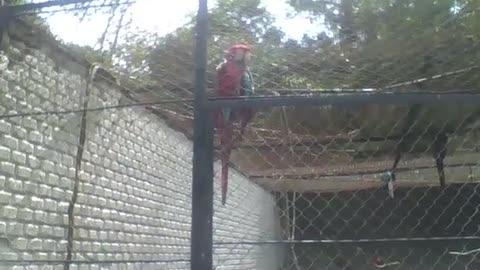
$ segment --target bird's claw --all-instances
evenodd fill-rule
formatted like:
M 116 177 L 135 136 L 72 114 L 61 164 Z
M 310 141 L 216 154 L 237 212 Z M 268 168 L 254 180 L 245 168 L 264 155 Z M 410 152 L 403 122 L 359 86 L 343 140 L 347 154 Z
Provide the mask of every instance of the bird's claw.
M 394 187 L 393 183 L 396 179 L 395 172 L 391 171 L 387 171 L 382 177 L 382 180 L 386 183 L 386 187 L 391 198 L 394 198 Z
M 385 182 L 391 182 L 395 181 L 396 176 L 395 173 L 396 172 L 391 171 L 387 171 L 387 173 L 386 171 L 382 177 L 382 180 Z

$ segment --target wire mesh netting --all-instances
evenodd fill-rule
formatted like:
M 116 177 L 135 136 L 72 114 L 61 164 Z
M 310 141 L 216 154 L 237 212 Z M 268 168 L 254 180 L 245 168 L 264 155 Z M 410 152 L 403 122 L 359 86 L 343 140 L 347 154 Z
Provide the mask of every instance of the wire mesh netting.
M 215 118 L 213 248 L 214 269 L 477 269 L 480 238 L 478 231 L 478 118 L 479 1 L 471 0 L 374 1 L 370 0 L 305 0 L 301 1 L 219 0 L 209 2 L 207 88 L 210 102 L 220 104 L 211 111 Z M 194 269 L 190 262 L 192 199 L 192 146 L 194 111 L 194 83 L 197 0 L 181 1 L 74 0 L 48 1 L 1 1 L 0 100 L 0 266 L 12 269 L 44 267 L 50 269 Z M 252 49 L 250 63 L 245 61 L 242 51 L 227 51 L 233 44 L 248 44 Z M 245 64 L 250 68 L 254 87 L 248 87 L 240 76 Z M 218 84 L 230 74 L 239 87 Z M 227 109 L 226 101 L 253 105 Z M 239 98 L 236 90 L 250 90 L 253 96 Z M 228 166 L 228 187 L 221 181 Z M 384 103 L 369 103 L 384 94 Z M 226 113 L 236 118 L 221 122 Z M 443 104 L 423 104 L 440 99 Z M 233 67 L 233 74 L 219 73 Z
M 217 208 L 223 208 L 221 202 L 225 192 L 225 170 L 220 164 L 227 164 L 273 194 L 276 206 L 277 228 L 253 241 L 250 233 L 239 243 L 250 245 L 251 255 L 266 251 L 262 261 L 270 269 L 371 269 L 375 268 L 416 269 L 474 269 L 478 252 L 477 199 L 477 137 L 478 106 L 476 102 L 457 104 L 455 96 L 461 93 L 475 96 L 478 85 L 478 42 L 470 22 L 478 20 L 478 3 L 466 1 L 289 1 L 283 6 L 298 23 L 289 20 L 289 26 L 282 25 L 283 17 L 270 13 L 268 3 L 261 5 L 259 1 L 219 5 L 211 11 L 209 49 L 212 73 L 227 47 L 238 42 L 251 45 L 252 61 L 246 63 L 253 75 L 256 89 L 253 98 L 216 103 L 222 108 L 215 111 L 217 123 L 216 152 L 219 165 L 215 169 Z M 265 209 L 266 194 L 260 198 L 246 193 L 241 201 L 229 197 L 242 192 L 245 184 L 233 179 L 226 193 L 226 206 Z M 241 60 L 242 54 L 237 51 L 226 57 L 225 70 L 217 69 L 218 95 L 229 91 L 228 59 Z M 432 100 L 440 98 L 448 101 L 438 105 L 424 104 L 425 99 L 415 97 L 427 96 Z M 411 100 L 394 105 L 397 100 L 410 94 Z M 228 264 L 215 260 L 217 268 L 228 269 Z M 388 95 L 383 104 L 373 100 L 380 95 Z M 222 218 L 215 213 L 213 225 L 222 224 Z M 249 84 L 240 84 L 240 92 L 247 89 Z M 308 100 L 316 100 L 324 106 L 316 106 Z M 308 18 L 314 22 L 304 22 L 301 18 Z
M 416 266 L 422 269 L 427 265 L 437 269 L 473 266 L 478 242 L 478 179 L 478 158 L 476 152 L 476 133 L 469 125 L 467 107 L 476 112 L 476 106 L 459 105 L 420 106 L 414 117 L 406 117 L 413 112 L 405 106 L 368 105 L 361 109 L 321 108 L 313 107 L 301 108 L 276 108 L 280 125 L 291 124 L 283 130 L 257 130 L 253 125 L 245 133 L 242 140 L 233 147 L 230 160 L 235 169 L 245 173 L 249 179 L 275 194 L 280 229 L 261 236 L 253 242 L 250 235 L 245 235 L 245 242 L 270 252 L 273 246 L 285 254 L 284 269 L 371 269 L 377 255 L 387 262 L 394 260 L 397 268 L 406 269 Z M 266 199 L 245 194 L 244 200 L 228 202 L 228 196 L 241 192 L 243 183 L 234 182 L 228 188 L 227 205 L 262 208 Z M 305 115 L 315 115 L 315 119 L 292 117 L 294 121 L 280 121 L 296 114 L 296 109 L 309 111 Z M 346 113 L 370 120 L 358 122 Z M 220 206 L 220 187 L 217 187 L 217 202 Z M 256 111 L 260 114 L 276 115 L 275 112 Z M 220 179 L 221 168 L 217 168 L 216 178 Z M 317 128 L 322 133 L 314 133 Z

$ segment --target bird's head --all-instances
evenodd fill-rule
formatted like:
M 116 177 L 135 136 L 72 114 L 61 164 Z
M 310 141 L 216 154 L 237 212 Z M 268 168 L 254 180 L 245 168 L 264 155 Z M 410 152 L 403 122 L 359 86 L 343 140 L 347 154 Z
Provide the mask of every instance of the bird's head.
M 228 50 L 227 54 L 228 58 L 237 62 L 247 65 L 249 62 L 251 58 L 251 48 L 249 45 L 243 44 L 238 44 L 231 46 Z

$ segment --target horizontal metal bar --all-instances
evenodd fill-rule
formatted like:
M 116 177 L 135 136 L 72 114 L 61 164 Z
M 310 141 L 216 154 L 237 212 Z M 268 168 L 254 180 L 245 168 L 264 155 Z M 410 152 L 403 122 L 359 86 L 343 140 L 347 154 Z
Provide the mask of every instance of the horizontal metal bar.
M 368 170 L 355 172 L 339 173 L 317 173 L 319 174 L 312 173 L 300 175 L 298 174 L 281 174 L 259 175 L 249 175 L 249 179 L 273 179 L 275 180 L 279 178 L 296 179 L 307 179 L 311 180 L 316 178 L 335 177 L 345 177 L 362 176 L 366 176 L 385 173 L 391 169 L 387 167 L 385 168 Z M 432 169 L 437 167 L 434 165 L 419 165 L 417 166 L 413 165 L 408 167 L 401 167 L 396 169 L 396 172 L 407 172 L 417 170 Z M 453 164 L 448 164 L 444 165 L 444 168 L 456 168 L 472 166 L 477 166 L 480 164 L 477 162 L 467 162 L 469 163 Z
M 131 4 L 136 3 L 136 0 L 126 2 L 118 3 L 110 3 L 94 5 L 83 6 L 76 6 L 69 8 L 59 8 L 51 10 L 47 10 L 37 9 L 29 11 L 22 12 L 17 14 L 16 17 L 23 16 L 31 15 L 48 14 L 53 14 L 63 12 L 65 13 L 74 11 L 91 9 L 92 10 L 104 8 L 109 8 L 118 6 L 123 5 L 127 5 Z
M 411 242 L 450 241 L 480 241 L 480 236 L 456 236 L 452 237 L 423 237 L 401 238 L 385 238 L 357 239 L 339 239 L 297 240 L 276 240 L 254 241 L 243 241 L 221 242 L 215 242 L 215 246 L 243 245 L 265 245 L 288 244 L 350 244 L 373 243 L 381 243 L 404 242 Z
M 50 7 L 63 6 L 77 4 L 85 4 L 90 2 L 94 2 L 91 0 L 51 0 L 53 1 L 49 1 L 37 3 L 31 3 L 19 5 L 11 5 L 0 7 L 0 10 L 6 10 L 7 12 L 6 14 L 11 17 L 20 15 L 24 12 L 26 12 L 41 9 Z
M 343 144 L 362 143 L 381 142 L 385 143 L 390 142 L 396 142 L 402 138 L 401 136 L 369 137 L 364 137 L 356 138 L 336 136 L 332 136 L 328 137 L 315 139 L 291 139 L 291 141 L 287 143 L 278 142 L 258 141 L 251 142 L 239 145 L 234 147 L 233 149 L 253 148 L 256 149 L 263 148 L 272 149 L 286 146 L 293 147 L 304 146 L 308 145 L 309 148 L 315 147 L 322 148 L 328 148 L 328 145 L 332 145 L 333 143 L 336 145 Z M 346 149 L 341 149 L 344 151 Z
M 340 94 L 319 94 L 297 95 L 273 96 L 275 95 L 247 97 L 234 97 L 209 99 L 207 106 L 211 109 L 216 109 L 224 107 L 234 108 L 245 107 L 254 108 L 288 106 L 325 106 L 329 105 L 346 106 L 358 106 L 370 104 L 393 105 L 430 104 L 480 104 L 480 94 L 458 93 L 441 94 L 425 93 L 371 92 L 373 93 Z

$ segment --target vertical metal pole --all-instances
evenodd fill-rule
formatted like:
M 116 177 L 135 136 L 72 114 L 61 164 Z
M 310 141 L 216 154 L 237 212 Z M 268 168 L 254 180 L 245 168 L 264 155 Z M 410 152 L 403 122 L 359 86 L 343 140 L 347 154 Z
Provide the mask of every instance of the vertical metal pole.
M 1 45 L 4 34 L 7 30 L 8 22 L 11 15 L 10 13 L 9 15 L 9 10 L 3 5 L 3 1 L 2 4 L 0 6 L 0 45 Z
M 191 270 L 213 270 L 213 241 L 212 237 L 213 201 L 213 122 L 211 113 L 206 106 L 207 99 L 206 92 L 207 41 L 208 27 L 208 17 L 207 0 L 199 0 L 199 8 L 197 16 L 196 35 L 195 70 L 194 136 L 193 164 L 192 203 L 191 244 Z

